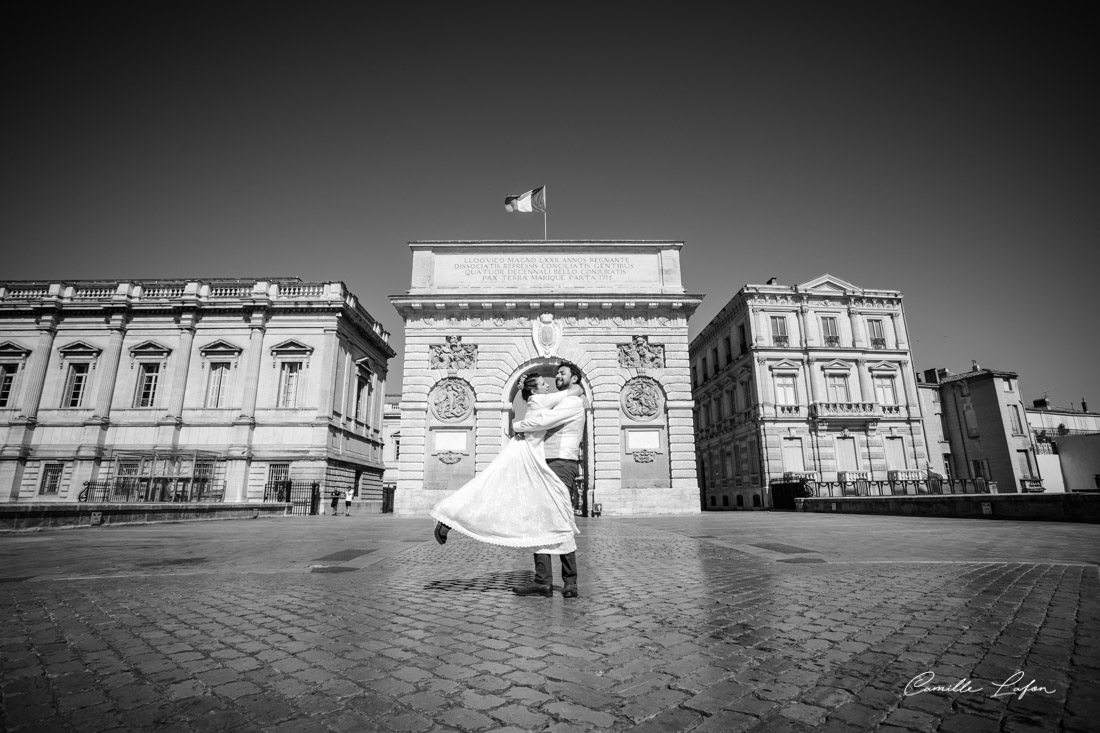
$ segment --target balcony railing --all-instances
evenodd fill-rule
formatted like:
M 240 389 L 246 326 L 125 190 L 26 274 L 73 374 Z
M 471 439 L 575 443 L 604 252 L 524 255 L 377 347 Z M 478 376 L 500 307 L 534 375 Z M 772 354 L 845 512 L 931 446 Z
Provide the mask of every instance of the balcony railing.
M 872 349 L 886 349 L 887 347 L 885 338 L 871 338 L 870 340 Z
M 779 347 L 789 347 L 789 340 L 788 336 L 784 335 L 773 335 L 773 342 L 774 346 Z
M 818 482 L 820 478 L 818 472 L 808 471 L 788 471 L 783 473 L 783 481 L 786 482 L 800 480 L 814 482 Z
M 905 481 L 919 481 L 925 479 L 925 473 L 921 470 L 891 470 L 887 472 L 888 480 L 892 482 Z
M 872 417 L 877 415 L 874 403 L 866 402 L 816 402 L 811 405 L 811 416 L 816 418 L 839 417 Z
M 824 336 L 824 343 L 826 347 L 840 347 L 840 336 Z
M 225 481 L 200 478 L 116 478 L 107 480 L 87 481 L 78 497 L 78 502 L 105 503 L 154 503 L 177 502 L 220 502 L 224 501 Z
M 908 481 L 880 481 L 860 480 L 828 482 L 810 482 L 808 485 L 814 497 L 830 498 L 865 496 L 938 495 L 963 494 L 986 494 L 997 493 L 997 483 L 983 479 L 954 479 L 924 478 L 920 480 Z M 850 474 L 867 472 L 847 472 Z
M 1044 488 L 1041 479 L 1021 479 L 1020 481 L 1021 491 L 1025 493 L 1044 493 Z
M 780 416 L 798 416 L 802 414 L 802 406 L 798 405 L 776 405 L 776 414 Z

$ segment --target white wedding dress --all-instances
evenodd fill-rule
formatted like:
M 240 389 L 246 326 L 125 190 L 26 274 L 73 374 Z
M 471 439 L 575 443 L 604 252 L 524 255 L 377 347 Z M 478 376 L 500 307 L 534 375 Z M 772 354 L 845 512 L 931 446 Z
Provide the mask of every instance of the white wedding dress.
M 547 431 L 528 432 L 525 439 L 513 438 L 483 471 L 437 504 L 430 512 L 431 517 L 453 529 L 481 541 L 496 545 L 526 549 L 539 554 L 566 554 L 577 550 L 574 535 L 578 533 L 568 489 L 546 464 L 543 445 Z M 567 393 L 563 392 L 532 395 L 527 402 L 529 415 L 555 406 Z

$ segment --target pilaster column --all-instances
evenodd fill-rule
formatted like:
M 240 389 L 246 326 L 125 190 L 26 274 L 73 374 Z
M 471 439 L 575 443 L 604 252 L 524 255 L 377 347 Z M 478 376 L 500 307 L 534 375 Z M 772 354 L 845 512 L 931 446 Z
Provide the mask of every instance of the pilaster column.
M 900 311 L 891 314 L 896 340 L 896 348 L 901 349 L 908 349 L 908 340 L 903 313 Z
M 165 420 L 182 421 L 182 411 L 190 367 L 191 355 L 195 334 L 195 326 L 197 319 L 192 313 L 180 321 L 180 336 L 176 362 L 171 389 L 168 411 Z
M 864 334 L 860 316 L 854 307 L 849 307 L 848 312 L 851 327 L 853 342 L 853 346 L 857 348 L 867 348 L 868 344 Z
M 118 376 L 118 369 L 121 357 L 122 347 L 126 332 L 127 316 L 123 314 L 112 315 L 108 326 L 111 332 L 108 346 L 97 371 L 99 387 L 92 420 L 105 421 L 109 418 L 113 396 Z
M 802 304 L 799 308 L 800 325 L 802 346 L 804 347 L 816 345 L 818 341 L 816 331 L 814 328 L 814 320 L 809 308 Z
M 264 335 L 266 328 L 266 316 L 261 310 L 252 313 L 250 324 L 250 335 L 246 367 L 242 411 L 238 420 L 249 422 L 254 420 L 257 401 L 258 386 L 263 354 L 262 352 Z
M 40 319 L 37 325 L 39 332 L 37 344 L 28 361 L 26 377 L 26 388 L 21 405 L 20 419 L 32 422 L 36 420 L 37 412 L 39 408 L 48 365 L 52 354 L 52 347 L 56 333 L 58 319 L 56 315 L 51 315 Z
M 917 406 L 919 402 L 913 378 L 910 373 L 910 363 L 907 359 L 900 362 L 900 368 L 907 411 L 907 416 L 913 416 L 915 410 L 919 415 L 919 410 Z
M 770 336 L 769 326 L 766 314 L 759 308 L 752 308 L 753 315 L 756 319 L 757 323 L 756 335 L 754 340 L 758 344 L 763 344 L 768 343 Z
M 822 387 L 819 383 L 820 375 L 820 370 L 814 367 L 815 360 L 811 358 L 804 361 L 807 378 L 808 392 L 808 397 L 810 404 L 822 401 L 821 396 L 823 392 Z
M 338 343 L 336 326 L 324 330 L 323 360 L 317 373 L 321 375 L 330 374 L 328 378 L 322 378 L 318 403 L 318 411 L 317 418 L 321 420 L 328 420 L 332 417 L 335 406 L 335 396 L 339 391 L 335 385 L 338 371 L 336 367 L 336 361 L 338 353 Z
M 772 376 L 766 365 L 766 360 L 762 358 L 757 358 L 757 378 L 762 398 L 763 412 L 771 411 L 770 416 L 774 416 L 774 389 L 772 381 Z
M 859 359 L 857 362 L 857 369 L 860 387 L 861 401 L 874 403 L 874 392 L 870 374 L 868 368 L 866 359 Z

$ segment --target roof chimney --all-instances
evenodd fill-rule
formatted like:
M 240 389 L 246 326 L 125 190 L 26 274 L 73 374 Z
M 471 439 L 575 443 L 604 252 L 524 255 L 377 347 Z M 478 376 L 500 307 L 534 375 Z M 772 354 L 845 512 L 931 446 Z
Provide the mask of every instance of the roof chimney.
M 1086 402 L 1084 398 L 1082 398 L 1081 403 L 1082 408 L 1082 412 L 1088 412 L 1087 402 Z
M 976 360 L 972 360 L 972 367 L 971 371 L 974 372 L 980 371 L 980 367 Z
M 1045 410 L 1050 410 L 1049 399 L 1046 395 L 1045 397 L 1033 400 L 1033 405 L 1036 409 Z
M 766 284 L 771 285 L 776 285 L 777 283 L 777 278 L 773 276 L 774 277 L 772 277 L 768 279 Z

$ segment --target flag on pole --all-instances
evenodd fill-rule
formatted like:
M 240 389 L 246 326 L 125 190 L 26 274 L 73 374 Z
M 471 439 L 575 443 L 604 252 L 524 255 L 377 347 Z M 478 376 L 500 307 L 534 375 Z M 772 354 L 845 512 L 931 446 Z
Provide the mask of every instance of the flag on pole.
M 519 195 L 506 195 L 505 204 L 506 211 L 511 212 L 529 213 L 530 212 L 546 212 L 545 197 L 545 187 L 540 187 Z

